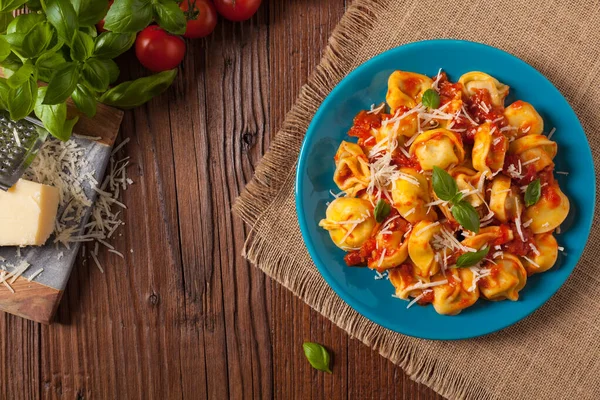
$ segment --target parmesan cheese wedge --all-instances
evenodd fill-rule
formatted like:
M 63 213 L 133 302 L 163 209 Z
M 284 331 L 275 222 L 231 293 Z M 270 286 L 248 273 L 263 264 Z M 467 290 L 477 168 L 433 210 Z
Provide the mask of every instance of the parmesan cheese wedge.
M 59 190 L 53 187 L 21 179 L 7 192 L 0 191 L 0 246 L 14 246 L 43 245 L 47 240 L 53 231 L 59 203 Z

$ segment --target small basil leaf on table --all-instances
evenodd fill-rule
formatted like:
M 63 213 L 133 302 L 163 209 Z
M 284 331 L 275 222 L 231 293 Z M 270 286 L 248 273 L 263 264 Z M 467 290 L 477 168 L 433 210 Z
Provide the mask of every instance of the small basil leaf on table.
M 38 78 L 43 81 L 49 82 L 53 74 L 59 67 L 63 65 L 66 61 L 62 54 L 58 52 L 47 52 L 38 57 L 35 64 L 37 68 L 38 72 Z
M 464 228 L 475 233 L 479 233 L 480 223 L 479 216 L 477 212 L 473 206 L 469 203 L 463 200 L 452 206 L 451 210 L 452 214 L 458 223 Z
M 303 345 L 304 354 L 312 367 L 320 371 L 323 371 L 331 374 L 332 372 L 329 366 L 330 360 L 330 356 L 327 350 L 321 345 L 317 343 L 311 342 L 305 342 Z
M 1 0 L 0 3 L 0 12 L 11 12 L 15 10 L 20 7 L 28 1 L 26 0 Z
M 45 0 L 46 8 L 46 16 L 48 20 L 54 27 L 58 33 L 60 39 L 61 39 L 66 43 L 70 43 L 75 33 L 79 28 L 78 18 L 74 8 L 69 0 Z
M 36 70 L 35 66 L 28 62 L 22 66 L 14 73 L 8 78 L 7 83 L 10 88 L 16 88 L 22 85 L 30 79 Z
M 11 47 L 4 37 L 0 36 L 0 62 L 4 61 L 11 53 Z
M 449 201 L 456 195 L 458 191 L 458 187 L 454 179 L 444 170 L 436 166 L 433 167 L 432 181 L 432 185 L 435 192 L 438 198 L 445 201 Z
M 35 114 L 43 123 L 48 132 L 58 139 L 66 142 L 71 136 L 73 128 L 78 120 L 78 116 L 70 120 L 67 120 L 67 107 L 65 101 L 59 104 L 47 105 L 40 100 L 48 97 L 48 93 L 49 87 L 40 87 L 38 90 L 38 100 L 35 105 Z
M 383 221 L 390 213 L 391 212 L 391 208 L 389 204 L 384 200 L 380 199 L 376 205 L 376 206 L 374 210 L 374 216 L 377 222 L 379 223 Z
M 100 21 L 106 14 L 108 10 L 108 0 L 71 0 L 76 13 L 78 16 L 78 20 L 80 25 L 94 25 Z
M 52 40 L 54 31 L 51 25 L 47 22 L 40 22 L 33 27 L 24 37 L 22 45 L 22 54 L 27 58 L 36 58 L 48 48 Z
M 87 116 L 91 118 L 95 116 L 97 109 L 96 99 L 91 91 L 84 85 L 78 84 L 77 87 L 71 96 L 72 99 L 77 108 L 81 111 Z
M 14 16 L 13 16 L 12 12 L 1 12 L 0 15 L 0 33 L 5 33 L 7 30 L 8 25 L 14 20 Z
M 458 257 L 456 264 L 456 266 L 460 268 L 469 267 L 474 265 L 478 263 L 486 257 L 489 252 L 489 247 L 480 250 L 476 252 L 469 252 L 465 253 Z
M 159 0 L 154 3 L 154 12 L 155 18 L 159 26 L 171 33 L 180 35 L 185 34 L 187 22 L 186 16 L 177 3 L 171 0 Z
M 118 0 L 110 8 L 105 18 L 105 29 L 109 31 L 120 33 L 132 33 L 139 32 L 151 23 L 153 18 L 153 13 L 152 0 Z
M 132 47 L 135 42 L 136 36 L 134 33 L 124 33 L 104 32 L 95 39 L 95 45 L 93 55 L 98 58 L 107 59 L 113 59 L 125 52 Z
M 138 107 L 164 91 L 170 86 L 177 74 L 177 68 L 132 81 L 124 82 L 109 90 L 100 97 L 99 101 L 104 104 L 125 109 Z
M 12 120 L 19 120 L 29 115 L 33 111 L 37 98 L 37 82 L 32 77 L 17 88 L 10 88 L 8 92 L 6 100 L 7 104 L 7 108 L 10 114 Z
M 541 183 L 539 178 L 529 183 L 526 189 L 525 196 L 524 195 L 525 205 L 528 207 L 535 205 L 539 201 L 541 194 Z
M 95 58 L 89 58 L 85 63 L 83 67 L 82 72 L 83 77 L 88 84 L 90 88 L 100 92 L 107 90 L 109 84 L 110 78 L 109 72 L 103 62 Z
M 80 75 L 77 64 L 72 62 L 68 62 L 59 67 L 52 76 L 49 82 L 47 91 L 43 100 L 43 104 L 51 105 L 61 103 L 67 100 L 74 91 L 79 80 Z
M 423 93 L 422 100 L 422 104 L 427 107 L 431 109 L 436 109 L 439 107 L 440 103 L 440 97 L 438 93 L 434 90 L 432 89 L 428 89 Z

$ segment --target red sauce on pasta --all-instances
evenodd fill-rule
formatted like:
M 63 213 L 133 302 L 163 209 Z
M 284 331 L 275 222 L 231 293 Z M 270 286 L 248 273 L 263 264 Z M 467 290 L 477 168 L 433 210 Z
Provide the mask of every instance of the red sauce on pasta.
M 381 125 L 382 118 L 382 114 L 370 113 L 364 110 L 363 110 L 358 113 L 354 119 L 353 125 L 349 131 L 347 135 L 365 139 L 365 140 L 371 137 L 372 129 L 378 129 Z
M 541 195 L 545 200 L 548 204 L 550 208 L 557 208 L 561 203 L 561 198 L 554 186 L 546 186 L 542 188 Z
M 413 168 L 419 171 L 422 170 L 421 166 L 415 155 L 414 155 L 409 158 L 402 152 L 398 152 L 398 153 L 394 155 L 392 159 L 392 163 L 399 167 L 406 167 Z
M 423 292 L 423 295 L 420 300 L 417 301 L 417 304 L 421 305 L 425 305 L 433 302 L 434 298 L 434 294 L 433 290 L 430 289 Z
M 370 238 L 362 245 L 360 250 L 357 250 L 348 252 L 344 258 L 345 261 L 348 266 L 362 266 L 366 265 L 368 259 L 376 248 L 376 243 L 374 238 Z
M 519 256 L 524 256 L 533 251 L 529 245 L 530 241 L 531 242 L 533 235 L 531 228 L 520 227 L 523 234 L 524 241 L 522 241 L 517 231 L 515 224 L 511 223 L 510 225 L 514 236 L 514 240 L 504 244 L 503 247 L 503 251 Z

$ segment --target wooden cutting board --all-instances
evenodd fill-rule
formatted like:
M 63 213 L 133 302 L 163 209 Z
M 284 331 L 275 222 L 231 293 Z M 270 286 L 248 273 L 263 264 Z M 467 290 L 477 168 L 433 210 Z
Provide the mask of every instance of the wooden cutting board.
M 80 248 L 81 243 L 72 244 L 70 249 L 54 245 L 51 237 L 46 245 L 39 247 L 29 247 L 21 249 L 21 257 L 31 264 L 27 271 L 12 284 L 15 293 L 10 292 L 7 288 L 0 286 L 0 311 L 6 312 L 41 323 L 50 324 L 56 311 Z M 109 160 L 114 143 L 118 134 L 123 115 L 123 111 L 98 103 L 97 115 L 92 119 L 80 114 L 73 104 L 68 102 L 69 116 L 79 115 L 79 120 L 74 129 L 75 133 L 82 136 L 100 137 L 99 141 L 80 138 L 73 138 L 81 148 L 85 149 L 85 156 L 90 164 L 90 170 L 97 181 L 101 183 Z M 10 263 L 15 265 L 19 263 L 16 247 L 0 247 L 0 256 Z M 87 197 L 94 202 L 96 198 L 96 192 L 88 187 L 84 187 Z M 44 272 L 29 283 L 28 278 L 42 267 Z M 83 219 L 81 226 L 87 224 L 91 212 L 91 208 Z

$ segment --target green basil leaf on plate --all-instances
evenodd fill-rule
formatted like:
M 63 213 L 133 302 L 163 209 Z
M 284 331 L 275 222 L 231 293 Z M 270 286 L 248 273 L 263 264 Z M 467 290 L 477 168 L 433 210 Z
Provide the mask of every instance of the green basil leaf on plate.
M 78 17 L 73 6 L 69 0 L 45 0 L 46 8 L 46 16 L 48 20 L 54 27 L 58 33 L 58 37 L 66 43 L 70 43 L 75 33 L 79 28 Z
M 152 0 L 118 0 L 110 8 L 105 18 L 105 29 L 109 31 L 120 33 L 132 33 L 139 32 L 151 23 L 153 18 L 153 13 Z
M 433 89 L 428 89 L 423 93 L 422 100 L 422 104 L 427 107 L 431 109 L 436 109 L 439 107 L 440 103 L 440 97 L 438 93 Z
M 27 116 L 33 111 L 37 98 L 37 82 L 32 78 L 16 88 L 10 88 L 7 95 L 6 104 L 12 120 L 20 120 Z
M 108 10 L 108 0 L 71 0 L 76 13 L 78 15 L 79 25 L 94 25 L 104 18 Z
M 61 103 L 67 100 L 71 95 L 75 89 L 79 80 L 80 76 L 78 65 L 72 62 L 67 62 L 58 68 L 52 76 L 49 82 L 47 91 L 45 91 L 45 96 L 43 100 L 43 104 L 48 105 L 52 105 Z
M 71 59 L 75 61 L 84 61 L 91 57 L 94 50 L 94 39 L 89 35 L 85 33 L 80 31 L 76 31 L 73 37 L 70 53 Z
M 332 372 L 329 365 L 330 363 L 330 356 L 327 350 L 321 345 L 317 343 L 311 342 L 304 342 L 303 345 L 304 354 L 312 367 L 320 371 L 323 371 L 331 374 Z
M 47 52 L 38 57 L 35 63 L 38 73 L 38 78 L 45 82 L 49 82 L 54 72 L 61 66 L 67 62 L 61 52 Z
M 177 69 L 170 70 L 132 81 L 124 82 L 109 90 L 100 97 L 99 102 L 109 105 L 125 109 L 138 107 L 166 90 L 171 84 L 177 74 Z
M 374 211 L 374 216 L 377 222 L 379 223 L 383 221 L 390 213 L 391 212 L 391 208 L 389 204 L 384 200 L 380 199 L 376 205 Z
M 114 59 L 125 52 L 132 47 L 135 42 L 136 37 L 135 33 L 124 33 L 104 32 L 95 39 L 95 45 L 93 55 L 98 58 L 107 59 Z
M 74 126 L 78 120 L 78 116 L 67 121 L 67 107 L 65 102 L 51 105 L 45 104 L 40 100 L 48 97 L 49 87 L 40 87 L 38 90 L 38 100 L 35 105 L 35 115 L 41 120 L 48 132 L 58 139 L 66 142 L 71 136 Z
M 28 0 L 0 0 L 0 12 L 11 12 L 15 10 L 24 5 L 27 1 Z
M 187 24 L 187 18 L 177 3 L 171 0 L 159 0 L 154 3 L 154 16 L 159 26 L 171 33 L 181 35 L 185 33 Z
M 452 214 L 458 223 L 464 228 L 475 233 L 479 232 L 480 225 L 480 221 L 479 216 L 477 212 L 473 206 L 469 203 L 463 200 L 452 206 L 451 210 Z
M 94 58 L 89 58 L 85 63 L 82 70 L 82 75 L 88 86 L 96 91 L 102 92 L 106 91 L 109 85 L 110 79 L 109 71 L 103 62 L 98 59 Z
M 534 205 L 539 201 L 541 194 L 541 183 L 539 178 L 530 183 L 527 187 L 524 197 L 526 208 Z
M 489 247 L 485 248 L 475 252 L 469 252 L 465 253 L 458 257 L 456 264 L 456 266 L 460 268 L 469 267 L 475 265 L 485 258 L 489 252 Z
M 25 35 L 22 44 L 22 55 L 28 58 L 36 58 L 46 50 L 52 42 L 54 31 L 52 27 L 49 23 L 44 21 L 37 24 Z
M 458 191 L 458 187 L 455 180 L 444 170 L 436 166 L 433 167 L 432 181 L 432 185 L 435 192 L 438 198 L 445 201 L 449 201 L 456 195 Z
M 22 85 L 29 80 L 36 71 L 36 67 L 29 62 L 22 66 L 14 73 L 7 79 L 7 83 L 10 88 L 16 88 Z M 35 77 L 32 78 L 35 79 Z
M 81 111 L 87 116 L 91 118 L 95 116 L 97 109 L 97 102 L 95 97 L 91 91 L 84 85 L 78 84 L 77 87 L 71 96 L 72 99 L 77 108 Z

